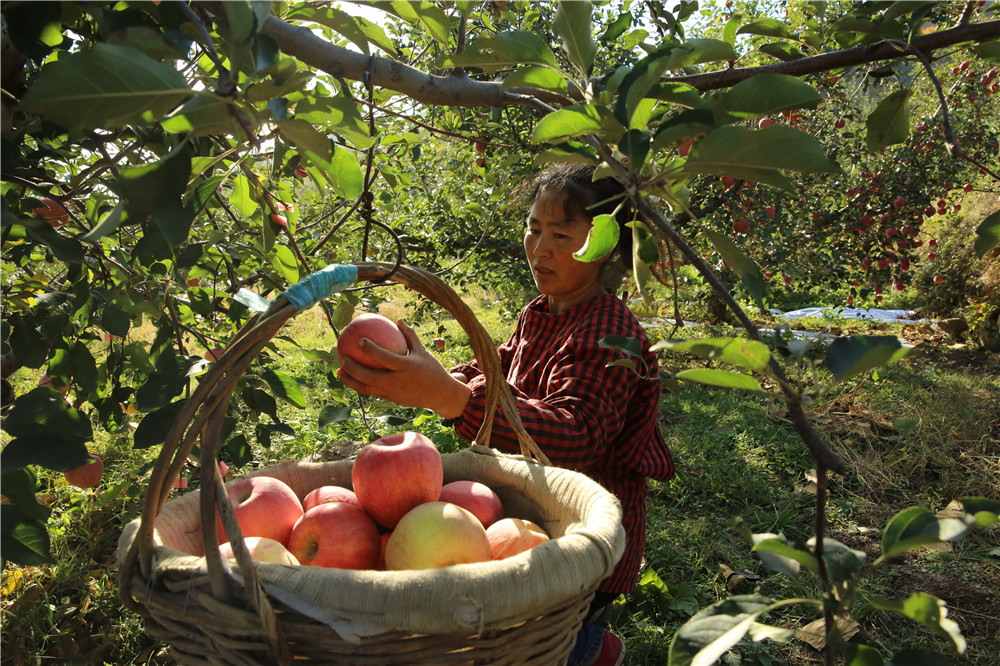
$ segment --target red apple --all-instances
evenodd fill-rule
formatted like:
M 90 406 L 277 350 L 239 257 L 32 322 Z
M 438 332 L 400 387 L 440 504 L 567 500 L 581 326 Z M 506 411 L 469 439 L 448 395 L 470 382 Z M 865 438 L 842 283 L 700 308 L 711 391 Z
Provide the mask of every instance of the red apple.
M 244 539 L 245 544 L 252 560 L 259 562 L 293 565 L 300 565 L 298 559 L 280 542 L 264 537 L 255 537 L 251 536 Z M 227 542 L 219 546 L 220 555 L 224 559 L 236 559 L 231 542 Z
M 444 485 L 441 489 L 439 501 L 450 502 L 468 510 L 474 514 L 486 529 L 503 516 L 503 506 L 500 498 L 490 487 L 483 483 L 467 480 L 457 480 Z
M 100 481 L 102 477 L 104 468 L 102 460 L 99 455 L 90 453 L 92 460 L 87 464 L 64 473 L 64 477 L 69 484 L 86 489 L 97 485 Z
M 301 179 L 305 179 L 308 175 L 307 171 L 304 167 L 300 166 L 296 168 L 295 173 L 296 176 Z
M 776 212 L 776 208 L 774 207 L 765 207 L 765 212 L 767 216 L 772 218 L 775 216 Z
M 375 568 L 379 570 L 386 570 L 385 559 L 385 553 L 387 544 L 392 535 L 392 531 L 384 532 L 380 535 L 380 553 Z
M 57 227 L 61 226 L 67 222 L 69 218 L 68 212 L 61 203 L 53 199 L 47 197 L 43 197 L 38 200 L 43 205 L 34 209 L 33 213 L 43 218 L 53 227 Z
M 548 534 L 539 526 L 532 521 L 516 518 L 505 518 L 496 522 L 487 528 L 487 536 L 490 544 L 492 559 L 503 559 L 530 549 L 549 540 Z
M 692 137 L 687 139 L 678 146 L 677 151 L 680 157 L 687 157 L 690 151 L 691 146 L 697 137 Z
M 936 259 L 936 253 L 935 253 L 931 252 L 933 253 L 928 253 L 927 258 L 927 259 L 932 261 Z
M 966 192 L 971 192 L 974 188 L 972 184 L 968 183 L 964 185 L 963 190 Z
M 887 237 L 891 237 L 895 236 L 898 232 L 898 230 L 894 227 L 890 227 L 885 230 L 885 234 Z
M 727 188 L 732 186 L 735 182 L 735 178 L 728 176 L 722 176 L 722 182 L 723 186 Z
M 487 148 L 485 143 L 481 141 L 475 141 L 475 147 L 476 151 L 481 154 L 485 153 Z
M 357 317 L 345 327 L 338 338 L 337 349 L 338 359 L 345 356 L 369 368 L 378 368 L 378 364 L 359 348 L 358 343 L 362 338 L 366 338 L 382 348 L 399 355 L 406 355 L 408 350 L 406 340 L 402 333 L 394 322 L 384 316 L 374 313 L 366 313 Z
M 227 486 L 227 494 L 233 505 L 236 518 L 244 537 L 255 536 L 271 538 L 283 544 L 287 543 L 293 527 L 303 513 L 301 502 L 291 488 L 285 483 L 277 478 L 266 476 L 253 476 L 240 479 Z M 217 526 L 220 542 L 228 540 L 220 518 L 216 512 Z
M 327 485 L 315 489 L 307 494 L 302 501 L 303 510 L 307 511 L 315 506 L 325 503 L 332 502 L 344 502 L 357 505 L 360 509 L 361 505 L 355 493 L 350 489 L 339 486 L 331 485 Z
M 738 234 L 746 234 L 748 230 L 749 226 L 749 220 L 746 218 L 739 218 L 733 223 L 733 227 L 734 231 Z
M 52 383 L 51 378 L 47 374 L 43 374 L 38 383 L 38 387 L 49 387 L 65 396 L 70 392 L 70 386 L 68 384 L 57 387 Z
M 354 491 L 361 505 L 375 521 L 384 527 L 392 529 L 406 513 L 419 504 L 435 501 L 439 498 L 443 482 L 443 465 L 440 453 L 430 439 L 416 432 L 406 432 L 387 436 L 366 445 L 359 451 L 352 468 L 352 482 Z
M 934 283 L 939 284 L 943 282 L 944 281 L 942 276 L 940 275 L 935 275 L 933 279 Z
M 905 199 L 902 197 L 897 197 L 893 202 L 893 204 L 896 209 L 900 209 L 904 207 L 905 203 Z
M 400 519 L 386 545 L 385 560 L 387 569 L 394 570 L 436 568 L 455 564 L 481 562 L 491 560 L 490 544 L 485 529 L 476 516 L 469 511 L 449 502 L 432 501 L 421 504 L 415 507 Z
M 346 502 L 327 502 L 316 506 L 303 513 L 294 526 L 288 540 L 288 549 L 303 565 L 350 569 L 375 569 L 380 551 L 380 537 L 378 527 L 369 515 L 359 506 Z
M 792 281 L 791 278 L 786 276 L 787 277 L 783 277 L 783 283 L 786 285 L 791 285 Z
M 888 269 L 889 265 L 889 260 L 884 258 L 883 259 L 879 259 L 877 263 L 879 269 L 883 270 Z
M 272 213 L 270 220 L 277 225 L 284 227 L 287 227 L 287 218 L 277 213 Z
M 446 347 L 446 339 L 439 337 L 433 339 L 435 349 L 439 351 L 443 351 Z
M 758 128 L 762 129 L 779 122 L 773 118 L 765 117 L 766 118 L 761 118 L 758 124 Z

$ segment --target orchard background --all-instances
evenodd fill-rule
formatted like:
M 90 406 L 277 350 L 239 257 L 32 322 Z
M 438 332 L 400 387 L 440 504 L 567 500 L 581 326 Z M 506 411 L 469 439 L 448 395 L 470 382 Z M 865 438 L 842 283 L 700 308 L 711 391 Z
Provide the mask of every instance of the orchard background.
M 865 620 L 874 609 L 903 616 L 940 641 L 933 649 L 965 655 L 967 643 L 937 596 L 916 591 L 903 600 L 860 600 L 858 579 L 874 566 L 970 535 L 970 569 L 997 583 L 997 428 L 995 412 L 1000 291 L 998 174 L 1000 25 L 993 3 L 893 2 L 565 2 L 377 2 L 364 13 L 346 3 L 170 2 L 4 2 L 2 9 L 2 281 L 4 653 L 138 663 L 157 653 L 132 617 L 111 623 L 120 610 L 99 571 L 124 522 L 136 514 L 155 452 L 195 383 L 254 310 L 253 294 L 268 300 L 327 263 L 398 261 L 438 272 L 472 303 L 500 342 L 531 289 L 519 241 L 524 210 L 512 194 L 548 161 L 585 161 L 625 183 L 638 215 L 633 227 L 634 277 L 621 287 L 661 348 L 666 432 L 673 408 L 712 405 L 720 421 L 757 404 L 771 424 L 752 436 L 770 463 L 787 459 L 796 476 L 812 465 L 815 506 L 748 493 L 741 506 L 805 515 L 806 531 L 780 530 L 767 521 L 728 528 L 756 546 L 744 565 L 812 578 L 808 590 L 691 586 L 652 545 L 638 600 L 619 610 L 648 663 L 691 663 L 692 656 L 801 661 L 803 653 L 736 643 L 745 636 L 787 638 L 779 627 L 748 622 L 805 605 L 797 620 L 821 619 L 819 660 L 907 664 L 920 631 L 845 642 L 847 619 Z M 242 381 L 223 432 L 220 458 L 234 473 L 315 452 L 350 454 L 343 442 L 362 442 L 403 427 L 427 429 L 444 451 L 461 445 L 428 414 L 359 399 L 336 381 L 335 336 L 356 310 L 388 309 L 446 341 L 449 362 L 468 356 L 460 331 L 430 303 L 378 286 L 339 294 L 273 344 Z M 926 446 L 977 458 L 967 482 L 919 488 L 896 501 L 962 501 L 946 516 L 916 506 L 878 517 L 882 536 L 872 557 L 827 535 L 829 484 L 877 473 L 828 423 L 874 379 L 882 398 L 898 386 L 945 387 L 940 354 L 957 345 L 970 354 L 963 370 L 978 378 L 962 438 L 938 428 Z M 904 307 L 933 322 L 899 332 L 836 317 L 842 307 Z M 793 337 L 769 309 L 828 306 L 833 317 L 812 324 L 837 338 L 827 344 Z M 653 494 L 682 515 L 701 509 L 746 519 L 725 497 L 685 507 L 697 494 L 680 479 Z M 917 413 L 876 418 L 905 454 L 946 402 Z M 98 490 L 80 492 L 61 477 L 88 460 L 91 449 L 111 463 Z M 600 256 L 617 241 L 615 227 L 598 221 L 583 259 Z M 75 616 L 89 627 L 90 643 L 58 625 Z M 56 594 L 79 566 L 88 574 L 86 586 Z M 892 368 L 902 366 L 939 372 L 916 379 Z M 678 318 L 711 325 L 694 331 L 672 326 Z M 783 449 L 769 427 L 798 439 Z M 22 624 L 41 604 L 49 618 Z M 732 440 L 700 475 L 733 452 Z M 701 606 L 717 624 L 705 632 Z M 682 475 L 699 476 L 681 455 Z M 985 637 L 1000 645 L 995 622 Z M 723 487 L 731 477 L 702 480 Z

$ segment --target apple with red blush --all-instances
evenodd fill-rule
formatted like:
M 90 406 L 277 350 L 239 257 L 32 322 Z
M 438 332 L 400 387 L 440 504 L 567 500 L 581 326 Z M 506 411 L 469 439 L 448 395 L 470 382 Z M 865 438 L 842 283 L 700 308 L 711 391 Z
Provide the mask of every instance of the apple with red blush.
M 301 502 L 293 490 L 284 482 L 276 478 L 264 475 L 245 477 L 234 482 L 227 487 L 227 494 L 233 506 L 234 513 L 244 537 L 253 536 L 270 538 L 283 544 L 287 543 L 293 527 L 303 513 Z M 217 527 L 220 541 L 228 540 L 221 519 L 216 511 Z
M 542 527 L 529 520 L 517 518 L 505 518 L 495 522 L 487 528 L 487 536 L 490 544 L 492 560 L 503 559 L 521 553 L 551 539 Z
M 327 502 L 315 506 L 303 513 L 293 528 L 287 542 L 287 548 L 303 565 L 356 570 L 376 568 L 381 548 L 379 529 L 373 520 L 360 506 L 346 502 Z
M 376 313 L 365 313 L 352 320 L 339 335 L 336 349 L 339 360 L 345 357 L 349 358 L 369 368 L 377 368 L 381 366 L 359 347 L 359 343 L 364 337 L 387 351 L 400 355 L 406 355 L 408 351 L 406 339 L 396 324 L 388 318 Z
M 83 489 L 88 489 L 97 485 L 102 478 L 104 467 L 101 457 L 95 453 L 90 453 L 91 461 L 79 467 L 64 473 L 64 477 L 67 483 Z
M 432 501 L 416 506 L 400 519 L 386 545 L 385 562 L 387 570 L 429 569 L 457 564 L 483 562 L 491 559 L 490 543 L 485 529 L 477 517 L 469 511 L 450 502 Z
M 355 493 L 350 489 L 334 485 L 325 485 L 317 488 L 306 494 L 302 501 L 303 511 L 307 511 L 317 505 L 329 502 L 346 502 L 362 507 Z
M 440 453 L 432 441 L 422 434 L 414 432 L 405 432 L 385 436 L 364 446 L 358 453 L 352 467 L 352 486 L 362 508 L 380 525 L 392 530 L 404 515 L 419 504 L 436 501 L 439 497 L 443 483 L 443 464 Z
M 254 536 L 243 539 L 252 560 L 257 562 L 282 564 L 298 566 L 301 562 L 281 543 L 270 538 Z M 227 542 L 219 546 L 219 551 L 222 559 L 236 559 L 231 542 Z
M 485 528 L 502 518 L 504 511 L 501 499 L 493 489 L 483 483 L 469 480 L 458 480 L 442 485 L 439 500 L 455 504 L 472 512 L 480 521 Z

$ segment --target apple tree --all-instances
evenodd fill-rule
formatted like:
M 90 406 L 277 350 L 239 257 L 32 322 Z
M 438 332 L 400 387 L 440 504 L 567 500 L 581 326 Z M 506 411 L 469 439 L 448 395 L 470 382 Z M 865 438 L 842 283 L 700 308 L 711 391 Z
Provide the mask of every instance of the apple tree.
M 662 353 L 707 356 L 736 368 L 664 373 L 663 382 L 695 381 L 760 392 L 763 378 L 787 405 L 789 420 L 815 458 L 820 486 L 813 544 L 768 544 L 778 562 L 797 561 L 820 577 L 826 626 L 850 607 L 851 555 L 823 535 L 825 472 L 845 473 L 844 461 L 818 436 L 805 411 L 817 388 L 788 375 L 780 358 L 802 359 L 808 350 L 788 344 L 772 353 L 745 309 L 804 286 L 849 283 L 858 302 L 907 281 L 910 266 L 927 259 L 923 220 L 948 207 L 947 185 L 997 188 L 998 120 L 992 106 L 1000 49 L 1000 23 L 986 3 L 887 3 L 631 2 L 369 2 L 378 22 L 345 4 L 250 1 L 219 2 L 4 2 L 2 88 L 2 347 L 4 380 L 19 368 L 44 370 L 52 385 L 5 398 L 2 526 L 4 560 L 32 564 L 49 560 L 44 507 L 35 498 L 37 466 L 63 472 L 85 463 L 94 428 L 120 432 L 137 412 L 136 448 L 160 444 L 198 377 L 260 304 L 329 262 L 401 261 L 452 273 L 455 285 L 516 283 L 524 278 L 509 224 L 508 193 L 543 162 L 580 160 L 621 181 L 637 215 L 632 224 L 634 292 L 649 301 L 655 280 L 670 285 L 676 263 L 690 263 L 745 330 L 747 339 L 660 343 Z M 238 467 L 250 461 L 252 447 L 293 429 L 279 417 L 278 400 L 301 407 L 302 392 L 265 354 L 242 381 L 222 434 L 221 456 Z M 756 597 L 710 610 L 706 621 L 729 630 L 680 632 L 672 663 L 690 663 L 742 638 L 760 614 L 783 603 Z M 903 355 L 897 338 L 876 336 L 839 339 L 818 353 L 837 382 Z M 342 328 L 360 299 L 378 299 L 377 292 L 349 292 L 322 305 L 329 325 Z M 599 216 L 582 260 L 601 257 L 617 243 L 618 226 Z M 919 513 L 894 533 L 897 553 L 931 533 L 931 520 Z M 981 221 L 976 248 L 983 257 L 1000 239 L 1000 214 Z M 996 505 L 970 500 L 965 528 L 996 521 Z M 910 606 L 894 609 L 947 631 Z M 330 350 L 309 350 L 319 364 L 335 363 Z M 459 265 L 472 256 L 477 271 Z

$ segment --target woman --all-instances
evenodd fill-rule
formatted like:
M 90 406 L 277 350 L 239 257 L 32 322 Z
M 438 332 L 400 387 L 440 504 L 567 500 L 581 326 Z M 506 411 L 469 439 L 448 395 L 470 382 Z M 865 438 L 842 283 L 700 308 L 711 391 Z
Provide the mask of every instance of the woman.
M 572 255 L 585 244 L 595 215 L 615 212 L 624 197 L 621 186 L 611 177 L 593 181 L 594 168 L 577 164 L 561 165 L 542 174 L 534 186 L 524 239 L 525 252 L 540 296 L 524 307 L 512 338 L 498 349 L 500 360 L 526 430 L 555 465 L 587 474 L 620 499 L 627 540 L 625 552 L 611 576 L 600 584 L 590 611 L 594 619 L 620 594 L 629 594 L 635 585 L 645 544 L 647 477 L 665 481 L 674 475 L 673 461 L 656 423 L 661 387 L 656 378 L 656 358 L 637 319 L 605 285 L 618 285 L 632 251 L 627 205 L 620 208 L 617 217 L 621 232 L 619 250 L 595 262 L 581 262 Z M 393 355 L 364 340 L 364 350 L 387 369 L 373 370 L 345 360 L 339 376 L 347 387 L 401 404 L 432 409 L 469 442 L 475 437 L 485 415 L 485 381 L 476 363 L 461 365 L 449 372 L 423 346 L 412 329 L 398 321 L 411 349 L 408 356 Z M 588 622 L 579 637 L 569 664 L 618 664 L 624 659 L 624 646 L 620 639 Z M 610 333 L 641 340 L 643 376 L 626 367 L 608 364 L 625 356 L 598 343 Z M 496 415 L 490 443 L 499 449 L 517 453 L 520 446 L 501 412 Z M 421 386 L 418 396 L 403 387 Z

